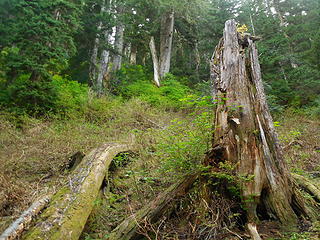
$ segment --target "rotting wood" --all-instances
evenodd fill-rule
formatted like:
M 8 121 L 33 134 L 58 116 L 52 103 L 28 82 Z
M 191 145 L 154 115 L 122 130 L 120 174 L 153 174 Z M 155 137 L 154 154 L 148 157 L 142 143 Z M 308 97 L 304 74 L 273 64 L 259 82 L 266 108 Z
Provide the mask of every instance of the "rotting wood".
M 152 201 L 143 208 L 136 213 L 132 215 L 126 219 L 111 232 L 107 239 L 110 240 L 128 240 L 135 239 L 139 237 L 139 233 L 136 232 L 140 229 L 140 225 L 147 221 L 149 223 L 153 223 L 159 219 L 170 207 L 170 203 L 176 200 L 180 197 L 185 195 L 194 183 L 198 176 L 197 174 L 193 175 L 189 175 L 185 177 L 180 181 L 178 183 L 174 184 L 164 192 L 158 196 Z
M 50 201 L 52 195 L 46 195 L 31 205 L 27 210 L 23 212 L 21 216 L 10 225 L 0 236 L 0 240 L 12 240 L 18 238 L 28 225 L 32 221 L 34 217 L 38 215 L 41 210 L 45 208 Z
M 254 42 L 256 39 L 247 34 L 238 33 L 235 20 L 230 20 L 225 23 L 224 35 L 213 56 L 211 67 L 214 84 L 214 97 L 218 103 L 215 110 L 215 128 L 214 132 L 212 156 L 219 156 L 208 161 L 208 165 L 217 166 L 217 160 L 232 163 L 236 166 L 235 173 L 239 176 L 254 180 L 242 181 L 241 186 L 241 193 L 248 220 L 247 226 L 252 238 L 256 240 L 260 238 L 255 225 L 259 220 L 257 211 L 267 219 L 278 219 L 283 225 L 296 226 L 298 219 L 298 215 L 308 217 L 309 213 L 300 194 L 292 180 L 285 162 L 267 103 L 262 82 L 257 50 Z
M 303 176 L 293 173 L 292 172 L 292 177 L 296 180 L 299 186 L 300 186 L 306 191 L 310 194 L 319 202 L 320 202 L 320 189 L 309 180 Z
M 68 184 L 65 186 L 53 196 L 51 202 L 45 210 L 41 213 L 33 227 L 30 228 L 22 237 L 22 239 L 33 240 L 37 239 L 54 240 L 62 239 L 67 240 L 74 240 L 78 239 L 92 210 L 93 206 L 109 167 L 112 160 L 118 153 L 132 150 L 133 146 L 122 144 L 104 144 L 104 145 L 90 152 L 81 162 L 68 178 Z

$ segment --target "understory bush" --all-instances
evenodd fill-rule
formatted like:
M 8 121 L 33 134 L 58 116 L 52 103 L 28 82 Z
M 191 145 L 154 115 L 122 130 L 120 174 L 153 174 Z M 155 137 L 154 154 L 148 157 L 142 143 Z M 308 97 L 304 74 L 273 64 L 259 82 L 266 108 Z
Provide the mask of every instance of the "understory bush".
M 209 98 L 204 98 L 194 99 L 191 101 L 192 98 L 187 98 L 182 101 L 189 102 L 186 104 L 192 104 L 194 108 L 193 112 L 189 114 L 188 118 L 182 119 L 176 119 L 172 120 L 170 125 L 159 133 L 159 137 L 158 141 L 156 154 L 161 161 L 161 170 L 167 173 L 175 173 L 176 175 L 183 174 L 202 168 L 202 162 L 205 153 L 210 149 L 213 130 L 212 127 L 213 114 L 211 110 L 212 108 L 212 103 Z
M 51 82 L 47 81 L 29 81 L 30 75 L 20 75 L 14 82 L 5 86 L 1 86 L 0 95 L 1 109 L 20 115 L 25 114 L 37 116 L 47 114 L 54 111 L 56 108 L 56 103 L 58 99 L 58 95 L 56 90 Z
M 32 116 L 46 116 L 54 114 L 63 117 L 67 116 L 68 117 L 78 113 L 85 105 L 88 99 L 88 92 L 89 88 L 87 86 L 74 81 L 69 80 L 58 75 L 54 75 L 51 80 L 30 81 L 30 74 L 25 74 L 20 76 L 11 83 L 7 84 L 2 84 L 0 90 L 0 95 L 1 109 L 14 114 L 21 115 L 26 114 Z
M 115 77 L 111 80 L 111 92 L 126 99 L 135 98 L 139 98 L 144 101 L 154 106 L 162 107 L 167 108 L 178 108 L 184 105 L 180 100 L 185 97 L 193 91 L 184 84 L 185 80 L 184 78 L 178 78 L 172 74 L 168 74 L 162 79 L 160 88 L 155 85 L 152 80 L 153 76 L 150 72 L 146 71 L 144 67 L 139 65 L 124 65 L 121 70 L 117 72 Z

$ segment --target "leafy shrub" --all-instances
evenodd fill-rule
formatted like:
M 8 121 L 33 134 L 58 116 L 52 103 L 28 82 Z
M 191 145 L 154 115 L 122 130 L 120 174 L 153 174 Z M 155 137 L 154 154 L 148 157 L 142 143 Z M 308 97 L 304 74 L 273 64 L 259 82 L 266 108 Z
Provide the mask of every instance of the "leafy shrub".
M 212 121 L 213 115 L 211 111 L 212 103 L 210 104 L 205 100 L 201 98 L 198 103 L 192 103 L 197 105 L 194 111 L 189 115 L 190 119 L 178 120 L 180 119 L 173 120 L 171 125 L 161 132 L 157 154 L 162 162 L 162 170 L 166 172 L 172 172 L 185 174 L 186 173 L 202 167 L 201 162 L 205 154 L 209 149 L 211 145 L 212 133 Z
M 147 74 L 143 66 L 139 65 L 123 65 L 121 69 L 116 73 L 115 77 L 111 79 L 110 89 L 112 93 L 116 94 L 117 95 L 121 95 L 121 94 L 127 86 L 133 83 L 138 81 L 147 82 L 152 78 L 152 76 Z
M 47 80 L 35 81 L 29 81 L 30 75 L 26 74 L 27 75 L 21 75 L 11 84 L 7 86 L 3 85 L 0 90 L 0 102 L 2 102 L 1 108 L 19 115 L 27 114 L 34 116 L 40 116 L 53 114 L 57 114 L 60 116 L 65 116 L 69 117 L 80 111 L 85 105 L 88 99 L 88 88 L 87 86 L 74 81 L 67 80 L 62 77 L 57 75 L 53 76 L 52 81 Z
M 126 86 L 121 87 L 120 95 L 126 99 L 132 98 L 134 97 L 138 97 L 142 100 L 152 105 L 157 106 L 162 106 L 166 108 L 177 108 L 182 106 L 184 104 L 179 100 L 186 97 L 191 91 L 188 87 L 182 84 L 172 75 L 168 74 L 162 81 L 162 86 L 159 88 L 149 81 L 145 80 L 138 80 Z
M 57 94 L 57 98 L 55 102 L 55 112 L 61 115 L 70 117 L 73 115 L 78 113 L 83 110 L 88 100 L 88 93 L 89 89 L 87 85 L 81 84 L 77 82 L 66 79 L 58 75 L 53 76 L 52 84 L 54 87 Z
M 0 91 L 0 102 L 2 102 L 1 108 L 7 110 L 16 114 L 22 114 L 37 115 L 35 116 L 42 115 L 52 112 L 56 109 L 56 103 L 58 98 L 56 90 L 51 82 L 45 81 L 29 81 L 29 75 L 20 75 L 14 82 L 7 87 L 2 87 Z

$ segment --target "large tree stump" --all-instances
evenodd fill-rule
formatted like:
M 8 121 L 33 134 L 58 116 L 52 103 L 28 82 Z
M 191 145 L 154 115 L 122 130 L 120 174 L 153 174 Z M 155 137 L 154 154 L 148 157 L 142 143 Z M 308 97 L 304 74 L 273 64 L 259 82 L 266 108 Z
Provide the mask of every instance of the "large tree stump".
M 81 234 L 83 229 L 92 210 L 97 196 L 101 187 L 103 180 L 106 176 L 110 164 L 112 160 L 118 153 L 128 151 L 132 149 L 132 146 L 119 144 L 106 144 L 96 149 L 95 149 L 84 158 L 68 179 L 68 184 L 59 191 L 53 196 L 49 205 L 38 218 L 36 224 L 22 236 L 22 239 L 33 240 L 51 240 L 55 239 L 60 240 L 77 240 Z
M 214 83 L 214 97 L 218 102 L 215 112 L 215 128 L 213 140 L 213 149 L 211 154 L 215 158 L 207 163 L 217 166 L 217 161 L 233 163 L 236 167 L 236 175 L 243 177 L 252 177 L 253 181 L 242 181 L 241 186 L 241 196 L 247 212 L 248 228 L 253 239 L 260 239 L 256 229 L 256 224 L 258 220 L 258 214 L 268 219 L 277 219 L 283 224 L 293 226 L 297 223 L 298 216 L 307 214 L 306 209 L 292 181 L 281 151 L 278 139 L 268 107 L 262 81 L 257 51 L 253 37 L 248 34 L 238 33 L 235 20 L 230 20 L 225 23 L 224 35 L 214 53 L 211 66 L 211 76 Z

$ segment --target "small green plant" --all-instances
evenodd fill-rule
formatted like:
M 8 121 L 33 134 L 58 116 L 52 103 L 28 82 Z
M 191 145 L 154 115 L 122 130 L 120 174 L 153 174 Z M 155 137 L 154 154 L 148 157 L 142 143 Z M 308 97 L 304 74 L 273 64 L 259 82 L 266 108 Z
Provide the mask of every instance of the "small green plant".
M 159 159 L 162 159 L 162 170 L 165 172 L 169 172 L 184 173 L 192 171 L 201 167 L 201 162 L 205 152 L 209 150 L 212 136 L 212 120 L 213 114 L 207 111 L 195 111 L 189 115 L 191 119 L 184 120 L 176 119 L 172 121 L 170 126 L 165 129 L 161 134 L 161 138 L 157 146 L 158 150 L 156 154 L 158 155 Z

